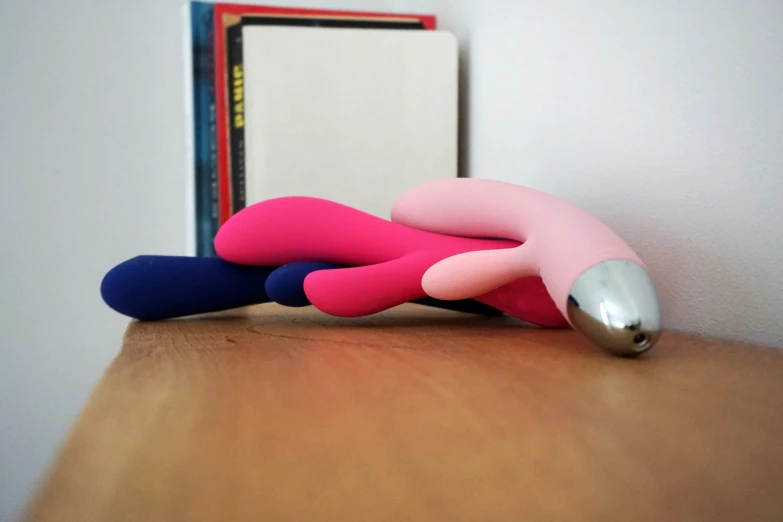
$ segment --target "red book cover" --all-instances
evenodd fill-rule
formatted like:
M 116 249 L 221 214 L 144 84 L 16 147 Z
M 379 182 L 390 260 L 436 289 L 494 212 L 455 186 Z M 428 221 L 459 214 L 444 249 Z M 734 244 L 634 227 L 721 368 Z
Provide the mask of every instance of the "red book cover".
M 239 17 L 256 15 L 323 18 L 347 18 L 411 20 L 419 22 L 428 30 L 437 29 L 436 17 L 432 15 L 326 10 L 273 7 L 269 6 L 217 3 L 214 10 L 215 36 L 215 67 L 217 142 L 218 193 L 219 207 L 219 225 L 224 223 L 233 215 L 231 177 L 231 155 L 227 60 L 227 27 Z

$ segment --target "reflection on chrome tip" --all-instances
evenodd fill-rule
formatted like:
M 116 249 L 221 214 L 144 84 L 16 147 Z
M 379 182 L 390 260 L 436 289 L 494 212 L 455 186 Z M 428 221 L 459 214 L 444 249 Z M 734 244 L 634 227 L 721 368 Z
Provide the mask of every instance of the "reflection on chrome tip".
M 660 306 L 653 282 L 643 267 L 633 261 L 613 260 L 598 264 L 584 272 L 572 286 L 567 305 L 568 319 L 572 326 L 591 341 L 614 355 L 629 357 L 641 355 L 653 347 L 660 337 L 661 329 Z

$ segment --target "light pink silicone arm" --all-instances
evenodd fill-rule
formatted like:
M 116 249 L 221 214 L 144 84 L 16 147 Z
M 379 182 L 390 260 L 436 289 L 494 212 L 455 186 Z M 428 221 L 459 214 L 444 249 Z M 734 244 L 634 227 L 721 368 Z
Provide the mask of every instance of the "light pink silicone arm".
M 434 265 L 424 274 L 422 288 L 432 297 L 449 300 L 466 298 L 490 291 L 517 278 L 533 275 L 540 275 L 559 310 L 567 317 L 567 303 L 570 289 L 576 280 L 591 267 L 608 260 L 629 260 L 642 265 L 642 261 L 626 243 L 604 224 L 588 213 L 564 201 L 542 192 L 503 182 L 478 179 L 461 178 L 439 180 L 418 186 L 401 196 L 393 206 L 392 221 L 422 230 L 466 237 L 501 237 L 525 242 L 519 247 L 504 250 L 467 252 L 443 260 Z M 452 285 L 454 280 L 464 281 L 462 286 Z
M 661 332 L 660 308 L 655 288 L 646 267 L 628 244 L 597 218 L 569 203 L 539 191 L 503 182 L 477 179 L 459 178 L 435 181 L 417 187 L 402 196 L 393 207 L 392 220 L 418 229 L 458 236 L 498 237 L 516 240 L 523 244 L 513 248 L 494 251 L 470 251 L 448 257 L 431 266 L 422 277 L 422 289 L 430 296 L 442 299 L 460 299 L 478 293 L 492 291 L 502 284 L 528 276 L 539 276 L 557 308 L 573 327 L 599 346 L 616 355 L 634 357 L 646 352 L 657 342 Z M 456 280 L 461 282 L 460 286 L 449 283 Z

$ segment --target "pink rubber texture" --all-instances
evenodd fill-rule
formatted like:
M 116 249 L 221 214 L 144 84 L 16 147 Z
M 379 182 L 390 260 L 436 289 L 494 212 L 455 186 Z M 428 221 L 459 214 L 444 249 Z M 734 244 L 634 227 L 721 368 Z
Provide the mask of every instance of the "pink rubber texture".
M 216 253 L 225 260 L 240 264 L 262 266 L 276 266 L 299 261 L 321 261 L 345 265 L 351 268 L 318 271 L 307 276 L 304 287 L 309 300 L 318 309 L 335 316 L 352 317 L 372 314 L 426 296 L 421 277 L 436 263 L 456 255 L 474 251 L 511 253 L 521 242 L 465 238 L 418 230 L 402 224 L 390 222 L 341 204 L 316 198 L 294 196 L 268 200 L 247 207 L 230 218 L 220 229 L 215 240 Z M 452 292 L 470 295 L 475 299 L 535 325 L 550 327 L 561 327 L 569 325 L 552 300 L 539 277 L 529 277 L 498 283 L 509 276 L 500 264 L 489 271 L 495 275 L 496 287 L 479 295 L 473 293 L 475 285 L 472 278 L 455 278 L 450 283 Z
M 397 200 L 392 211 L 392 222 L 431 232 L 469 237 L 502 237 L 517 240 L 522 245 L 508 250 L 463 253 L 438 262 L 425 272 L 422 283 L 424 289 L 431 297 L 448 300 L 470 297 L 471 293 L 489 292 L 501 285 L 523 277 L 540 276 L 561 313 L 567 318 L 566 306 L 571 286 L 584 271 L 601 262 L 618 259 L 635 261 L 644 267 L 642 261 L 624 241 L 601 221 L 576 206 L 545 193 L 505 182 L 467 178 L 437 180 L 415 187 Z M 464 281 L 461 288 L 450 283 L 455 280 Z

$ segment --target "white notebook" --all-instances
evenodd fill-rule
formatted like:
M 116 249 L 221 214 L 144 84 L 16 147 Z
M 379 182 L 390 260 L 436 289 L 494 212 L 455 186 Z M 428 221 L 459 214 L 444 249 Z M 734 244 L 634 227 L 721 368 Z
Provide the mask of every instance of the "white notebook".
M 392 204 L 403 192 L 426 181 L 457 176 L 458 59 L 457 41 L 452 34 L 440 31 L 424 31 L 258 26 L 243 27 L 243 49 L 245 92 L 245 135 L 246 205 L 280 196 L 301 195 L 330 199 L 388 219 Z

